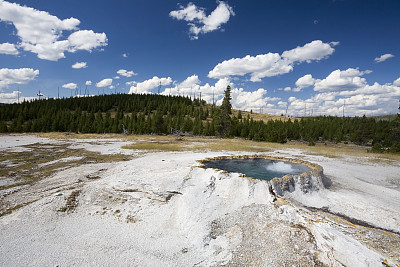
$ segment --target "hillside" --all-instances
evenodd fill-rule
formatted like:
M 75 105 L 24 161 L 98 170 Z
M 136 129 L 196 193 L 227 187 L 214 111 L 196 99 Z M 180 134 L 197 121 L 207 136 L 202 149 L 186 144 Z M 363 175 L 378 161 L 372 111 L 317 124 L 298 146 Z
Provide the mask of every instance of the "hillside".
M 248 116 L 254 120 L 258 121 L 260 120 L 266 123 L 271 120 L 288 121 L 289 119 L 288 117 L 262 113 L 252 112 L 244 111 L 240 111 L 242 115 L 242 117 L 248 117 Z M 238 117 L 239 110 L 232 110 L 232 115 Z

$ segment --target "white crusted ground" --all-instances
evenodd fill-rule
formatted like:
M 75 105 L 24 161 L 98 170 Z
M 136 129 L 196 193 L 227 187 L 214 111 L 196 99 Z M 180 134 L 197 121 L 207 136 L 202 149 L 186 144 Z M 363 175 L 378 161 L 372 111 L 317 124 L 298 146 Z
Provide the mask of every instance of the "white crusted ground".
M 41 199 L 0 218 L 0 266 L 211 266 L 215 265 L 280 266 L 310 266 L 314 265 L 347 266 L 382 266 L 383 262 L 393 265 L 399 264 L 400 230 L 400 167 L 398 162 L 375 163 L 355 158 L 330 158 L 309 155 L 300 150 L 281 150 L 268 154 L 299 158 L 321 165 L 333 184 L 329 188 L 305 195 L 296 191 L 276 200 L 269 191 L 267 182 L 239 177 L 239 174 L 226 174 L 210 169 L 200 169 L 197 160 L 216 156 L 244 154 L 236 152 L 167 152 L 147 153 L 120 149 L 127 142 L 120 140 L 54 140 L 29 136 L 0 136 L 0 150 L 25 151 L 23 145 L 37 143 L 49 144 L 60 143 L 71 143 L 71 148 L 83 148 L 106 153 L 121 153 L 135 155 L 133 160 L 114 163 L 88 164 L 64 170 L 31 186 L 21 188 L 16 192 L 8 195 L 0 191 L 2 199 L 27 200 L 40 194 Z M 60 211 L 65 205 L 72 192 L 77 192 L 75 211 Z M 372 227 L 364 227 L 344 220 L 342 215 L 356 219 Z M 304 206 L 324 209 L 311 211 Z M 393 233 L 374 228 L 385 229 Z

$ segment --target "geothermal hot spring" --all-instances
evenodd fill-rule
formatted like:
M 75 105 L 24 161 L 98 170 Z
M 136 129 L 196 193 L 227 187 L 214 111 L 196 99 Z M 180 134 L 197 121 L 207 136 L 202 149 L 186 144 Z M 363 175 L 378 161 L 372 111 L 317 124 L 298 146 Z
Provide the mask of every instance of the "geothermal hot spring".
M 276 177 L 282 177 L 288 174 L 297 175 L 306 172 L 310 171 L 310 168 L 304 165 L 285 161 L 267 159 L 265 158 L 221 158 L 223 159 L 208 160 L 203 162 L 204 168 L 211 168 L 223 170 L 228 172 L 232 172 L 241 173 L 249 177 L 266 180 L 270 180 Z

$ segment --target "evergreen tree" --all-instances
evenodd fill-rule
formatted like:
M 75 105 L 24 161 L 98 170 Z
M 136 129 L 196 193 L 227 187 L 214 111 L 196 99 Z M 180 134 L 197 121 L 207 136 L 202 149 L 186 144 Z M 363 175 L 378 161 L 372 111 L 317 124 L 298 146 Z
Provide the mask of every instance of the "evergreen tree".
M 400 152 L 400 99 L 399 102 L 399 112 L 396 116 L 396 120 L 394 122 L 393 131 L 392 129 L 393 134 L 392 135 L 393 140 L 393 144 L 390 149 L 393 152 Z
M 219 133 L 221 137 L 226 137 L 229 133 L 231 126 L 231 119 L 230 115 L 232 114 L 232 107 L 230 102 L 231 100 L 231 89 L 229 84 L 224 92 L 224 96 L 220 110 Z
M 1 120 L 0 123 L 0 132 L 4 133 L 8 132 L 8 130 L 7 125 L 5 121 Z
M 238 112 L 238 119 L 241 120 L 242 118 L 242 114 L 240 109 Z

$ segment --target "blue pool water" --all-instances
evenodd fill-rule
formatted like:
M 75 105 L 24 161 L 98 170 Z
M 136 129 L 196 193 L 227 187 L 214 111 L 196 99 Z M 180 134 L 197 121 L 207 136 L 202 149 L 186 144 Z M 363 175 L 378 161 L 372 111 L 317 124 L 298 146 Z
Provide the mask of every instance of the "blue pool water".
M 244 158 L 240 159 L 230 158 L 222 159 L 204 161 L 203 163 L 206 168 L 210 168 L 219 169 L 229 172 L 235 172 L 244 174 L 248 177 L 267 180 L 271 180 L 275 177 L 282 177 L 288 174 L 301 174 L 310 171 L 310 168 L 304 165 L 282 161 L 277 160 L 273 160 L 262 158 Z

